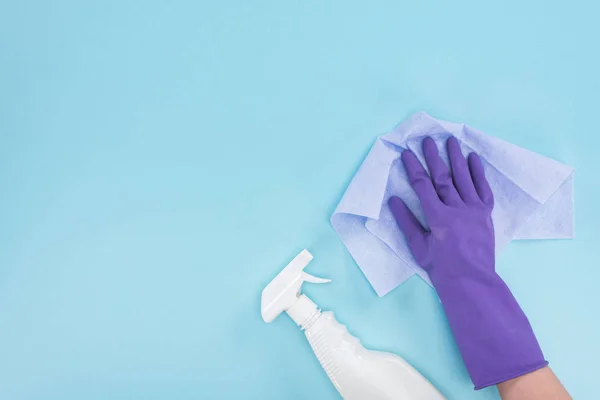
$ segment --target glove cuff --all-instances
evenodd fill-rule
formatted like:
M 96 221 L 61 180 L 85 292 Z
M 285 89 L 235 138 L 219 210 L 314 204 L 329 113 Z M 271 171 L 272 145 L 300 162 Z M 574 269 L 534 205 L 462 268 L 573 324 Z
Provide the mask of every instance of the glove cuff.
M 463 277 L 432 282 L 437 290 L 461 354 L 476 389 L 480 389 L 492 385 L 523 375 L 543 367 L 547 364 L 529 321 L 504 281 L 496 273 L 475 277 Z

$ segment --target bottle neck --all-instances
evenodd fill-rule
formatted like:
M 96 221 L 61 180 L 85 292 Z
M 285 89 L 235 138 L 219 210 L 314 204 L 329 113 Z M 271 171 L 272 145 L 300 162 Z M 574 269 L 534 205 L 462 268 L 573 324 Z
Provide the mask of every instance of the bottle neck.
M 319 309 L 315 303 L 302 293 L 298 298 L 296 302 L 286 311 L 288 314 L 301 329 L 305 330 L 311 327 L 314 322 L 320 317 L 321 313 Z

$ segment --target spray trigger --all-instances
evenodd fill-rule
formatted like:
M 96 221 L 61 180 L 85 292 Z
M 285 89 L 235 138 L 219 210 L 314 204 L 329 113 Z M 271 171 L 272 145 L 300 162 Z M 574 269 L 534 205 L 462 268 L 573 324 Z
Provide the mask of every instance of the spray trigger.
M 327 283 L 331 280 L 313 276 L 303 271 L 313 257 L 308 250 L 304 250 L 294 258 L 265 288 L 262 293 L 261 300 L 261 314 L 265 322 L 270 322 L 276 318 L 281 312 L 286 311 L 295 304 L 300 295 L 301 289 L 303 282 L 318 283 Z
M 306 282 L 313 283 L 328 283 L 332 281 L 329 279 L 321 278 L 313 276 L 304 272 L 302 274 L 302 280 Z

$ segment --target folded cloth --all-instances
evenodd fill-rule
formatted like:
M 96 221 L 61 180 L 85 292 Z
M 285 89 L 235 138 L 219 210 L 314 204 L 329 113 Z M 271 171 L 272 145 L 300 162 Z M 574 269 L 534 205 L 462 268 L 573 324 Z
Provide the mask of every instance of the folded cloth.
M 456 136 L 465 155 L 470 152 L 477 152 L 483 161 L 485 173 L 494 194 L 495 204 L 492 216 L 495 229 L 496 250 L 501 251 L 511 241 L 517 239 L 556 239 L 573 237 L 573 168 L 553 160 L 485 134 L 466 125 L 437 120 L 422 112 L 414 115 L 391 132 L 378 138 L 352 180 L 331 218 L 332 226 L 379 296 L 384 295 L 415 274 L 430 284 L 429 276 L 416 263 L 387 205 L 389 197 L 393 195 L 401 197 L 423 225 L 427 227 L 420 204 L 412 188 L 400 159 L 401 152 L 408 148 L 415 153 L 424 166 L 422 139 L 428 136 L 434 139 L 443 158 L 448 152 L 443 151 L 447 137 Z

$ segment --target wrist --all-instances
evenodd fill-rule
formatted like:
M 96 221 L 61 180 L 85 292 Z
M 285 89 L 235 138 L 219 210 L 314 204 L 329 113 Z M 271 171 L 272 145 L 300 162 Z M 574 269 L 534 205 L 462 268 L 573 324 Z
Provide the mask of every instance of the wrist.
M 446 288 L 450 289 L 454 288 L 458 285 L 464 285 L 464 282 L 470 282 L 477 283 L 481 285 L 496 285 L 498 280 L 504 283 L 495 271 L 495 261 L 493 255 L 490 257 L 482 257 L 479 260 L 474 257 L 455 257 L 452 259 L 436 260 L 436 263 L 427 269 L 432 284 L 438 292 Z

